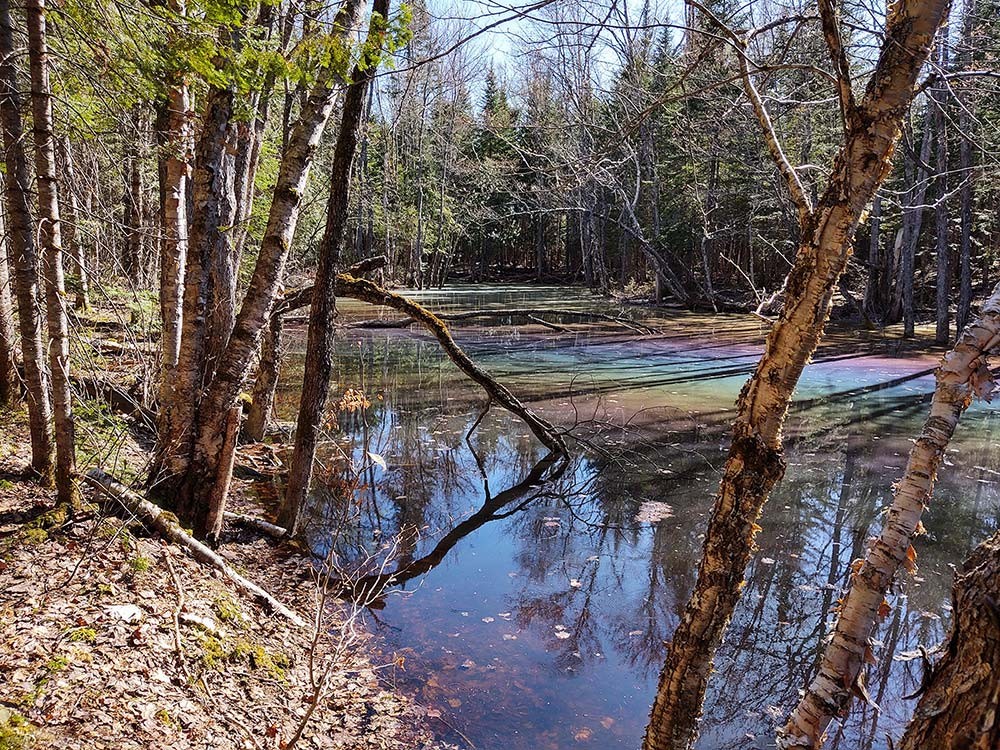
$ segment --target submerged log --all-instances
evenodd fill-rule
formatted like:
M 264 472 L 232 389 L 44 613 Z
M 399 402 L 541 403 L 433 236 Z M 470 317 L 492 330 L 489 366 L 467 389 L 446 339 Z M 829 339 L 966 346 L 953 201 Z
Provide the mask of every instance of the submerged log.
M 121 483 L 111 475 L 99 469 L 91 469 L 83 477 L 86 482 L 123 506 L 139 520 L 169 541 L 185 549 L 199 562 L 212 566 L 221 572 L 240 589 L 261 602 L 299 627 L 306 627 L 306 622 L 300 616 L 257 585 L 242 576 L 232 569 L 220 555 L 182 529 L 174 516 L 137 494 Z

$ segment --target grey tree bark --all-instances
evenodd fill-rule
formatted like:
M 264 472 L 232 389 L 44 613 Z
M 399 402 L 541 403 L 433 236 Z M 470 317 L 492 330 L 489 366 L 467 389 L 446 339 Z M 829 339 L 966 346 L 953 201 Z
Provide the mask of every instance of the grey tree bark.
M 9 0 L 0 0 L 0 122 L 2 126 L 6 175 L 5 187 L 10 237 L 8 250 L 19 324 L 21 348 L 27 389 L 27 403 L 32 454 L 31 467 L 45 485 L 54 482 L 54 456 L 51 420 L 52 414 L 42 334 L 42 320 L 38 302 L 38 260 L 35 243 L 34 225 L 29 205 L 30 181 L 24 147 L 24 136 L 21 117 L 22 102 L 19 91 Z
M 377 71 L 385 34 L 384 21 L 388 18 L 389 0 L 374 0 L 371 19 L 363 56 L 353 70 L 343 101 L 340 127 L 331 168 L 325 230 L 319 248 L 319 260 L 310 310 L 303 387 L 285 496 L 277 522 L 293 535 L 298 534 L 304 504 L 310 485 L 318 435 L 330 387 L 334 349 L 334 320 L 336 313 L 336 274 L 346 240 L 352 166 L 361 128 L 369 84 Z M 415 279 L 420 282 L 421 276 L 416 272 Z
M 46 314 L 49 338 L 48 348 L 56 447 L 56 465 L 55 478 L 58 501 L 74 509 L 80 504 L 80 497 L 76 479 L 74 426 L 70 377 L 69 331 L 66 312 L 63 305 L 66 298 L 63 265 L 63 255 L 58 197 L 58 184 L 52 111 L 52 97 L 49 81 L 46 30 L 46 10 L 44 0 L 25 0 L 28 34 L 28 46 L 38 202 L 38 235 L 43 251 L 42 266 L 45 284 Z

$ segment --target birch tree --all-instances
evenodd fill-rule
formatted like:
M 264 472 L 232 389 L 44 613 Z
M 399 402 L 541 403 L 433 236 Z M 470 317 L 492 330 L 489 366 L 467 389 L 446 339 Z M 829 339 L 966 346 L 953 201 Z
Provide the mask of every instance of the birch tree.
M 819 10 L 845 133 L 825 187 L 814 205 L 782 146 L 755 82 L 756 66 L 748 55 L 755 30 L 737 34 L 701 4 L 689 0 L 725 36 L 736 55 L 745 91 L 762 129 L 767 146 L 798 210 L 801 242 L 794 264 L 786 280 L 784 305 L 768 336 L 763 355 L 739 397 L 732 441 L 706 534 L 697 580 L 667 653 L 644 742 L 644 750 L 692 747 L 714 656 L 739 597 L 744 573 L 759 527 L 756 522 L 772 488 L 784 472 L 781 431 L 790 400 L 803 369 L 817 347 L 830 311 L 832 297 L 852 251 L 856 228 L 889 169 L 917 78 L 948 10 L 948 0 L 901 0 L 887 17 L 880 54 L 862 95 L 856 94 L 837 10 L 832 0 L 819 0 Z
M 56 162 L 46 36 L 46 12 L 44 0 L 25 0 L 28 32 L 28 49 L 38 202 L 38 234 L 43 250 L 43 267 L 48 335 L 48 348 L 56 447 L 56 468 L 55 477 L 58 500 L 74 509 L 79 503 L 79 493 L 76 483 L 74 427 L 70 378 L 69 334 L 67 316 L 63 305 L 66 298 Z

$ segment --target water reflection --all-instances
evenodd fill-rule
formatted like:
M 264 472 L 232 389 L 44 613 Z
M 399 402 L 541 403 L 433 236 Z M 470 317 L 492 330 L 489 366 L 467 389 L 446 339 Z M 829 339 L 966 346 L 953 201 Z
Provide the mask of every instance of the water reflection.
M 694 581 L 705 523 L 724 453 L 731 404 L 759 350 L 761 331 L 756 322 L 712 320 L 713 335 L 699 335 L 705 319 L 648 320 L 664 334 L 645 338 L 600 330 L 574 335 L 531 334 L 504 328 L 463 328 L 456 335 L 475 357 L 557 423 L 575 426 L 584 443 L 570 465 L 554 467 L 523 426 L 494 410 L 466 440 L 484 401 L 420 333 L 352 331 L 339 339 L 337 389 L 363 386 L 373 400 L 366 412 L 343 414 L 332 429 L 309 534 L 316 550 L 329 543 L 328 527 L 343 514 L 343 459 L 374 451 L 388 462 L 385 471 L 369 462 L 350 530 L 340 540 L 346 555 L 376 555 L 389 537 L 401 540 L 390 564 L 403 594 L 386 597 L 376 622 L 386 651 L 408 657 L 391 678 L 441 715 L 479 748 L 637 748 L 640 742 L 664 650 Z M 861 555 L 898 478 L 930 397 L 932 357 L 900 357 L 895 342 L 859 344 L 836 331 L 807 372 L 788 423 L 788 471 L 765 511 L 757 554 L 747 574 L 747 588 L 715 665 L 699 748 L 767 747 L 776 725 L 818 665 L 818 649 L 853 559 Z M 991 411 L 978 405 L 971 410 L 959 431 L 926 521 L 917 575 L 901 583 L 890 599 L 894 611 L 879 631 L 879 663 L 868 677 L 869 691 L 880 712 L 859 702 L 833 737 L 834 748 L 886 748 L 913 706 L 901 698 L 919 683 L 919 661 L 889 658 L 941 640 L 945 629 L 952 567 L 998 525 L 998 467 Z M 535 289 L 447 295 L 423 303 L 453 310 L 540 301 Z M 294 414 L 294 369 L 279 402 L 287 414 Z M 587 306 L 561 292 L 560 305 Z M 341 315 L 372 315 L 346 308 Z

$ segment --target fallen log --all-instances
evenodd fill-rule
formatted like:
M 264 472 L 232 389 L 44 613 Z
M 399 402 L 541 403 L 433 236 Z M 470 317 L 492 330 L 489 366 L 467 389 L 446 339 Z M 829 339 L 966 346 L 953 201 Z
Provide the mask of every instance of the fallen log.
M 225 520 L 231 521 L 236 524 L 259 532 L 277 539 L 282 539 L 287 537 L 287 531 L 284 527 L 273 524 L 261 518 L 254 516 L 226 511 L 224 515 Z
M 421 324 L 432 333 L 453 363 L 468 377 L 479 385 L 496 402 L 526 423 L 538 440 L 550 450 L 561 456 L 568 456 L 568 449 L 562 436 L 551 423 L 538 416 L 516 398 L 511 391 L 478 366 L 455 341 L 442 319 L 415 302 L 401 295 L 386 290 L 369 280 L 354 278 L 345 273 L 337 276 L 336 291 L 338 296 L 353 298 L 367 303 L 389 307 L 403 313 Z
M 161 534 L 164 538 L 188 551 L 199 562 L 210 565 L 221 572 L 240 589 L 247 593 L 299 627 L 306 627 L 306 623 L 301 617 L 258 586 L 234 571 L 221 556 L 183 530 L 173 516 L 131 490 L 109 474 L 99 469 L 91 469 L 82 477 L 86 482 L 123 506 L 145 525 Z

